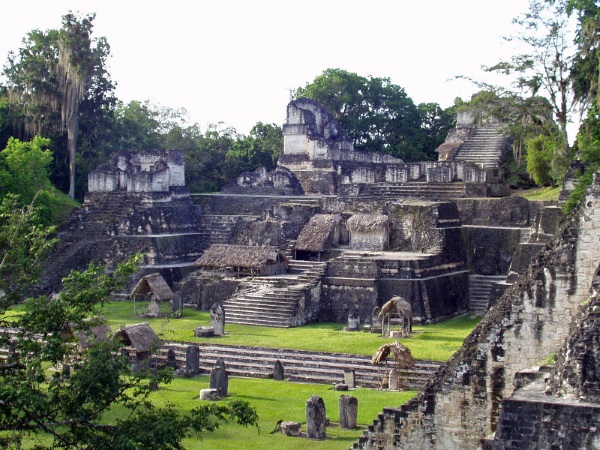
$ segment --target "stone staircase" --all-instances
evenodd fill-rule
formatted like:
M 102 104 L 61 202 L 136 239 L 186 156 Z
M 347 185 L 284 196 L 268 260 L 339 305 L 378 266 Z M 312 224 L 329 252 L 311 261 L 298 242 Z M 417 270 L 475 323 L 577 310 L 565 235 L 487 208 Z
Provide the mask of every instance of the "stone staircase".
M 290 265 L 290 274 L 286 275 L 263 277 L 254 277 L 244 282 L 244 288 L 223 303 L 227 323 L 284 328 L 303 325 L 308 319 L 310 312 L 306 306 L 310 299 L 310 289 L 318 283 L 326 270 L 326 263 L 291 260 Z
M 222 358 L 226 365 L 226 370 L 230 376 L 268 378 L 272 376 L 275 361 L 279 360 L 284 367 L 285 377 L 288 381 L 328 384 L 344 382 L 344 370 L 354 370 L 356 385 L 362 387 L 375 388 L 379 387 L 385 375 L 385 365 L 372 366 L 370 356 L 335 353 L 314 352 L 273 348 L 231 346 L 211 344 L 200 344 L 200 370 L 208 373 L 214 366 L 217 358 Z M 432 361 L 417 361 L 414 367 L 401 374 L 401 381 L 410 389 L 421 389 L 442 363 Z M 389 360 L 387 368 L 392 369 L 393 361 Z
M 257 220 L 258 216 L 222 215 L 202 215 L 200 222 L 200 232 L 204 233 L 206 237 L 206 248 L 213 244 L 228 244 L 230 243 L 236 227 L 242 221 L 247 221 Z
M 469 275 L 469 309 L 476 314 L 483 316 L 487 312 L 489 304 L 490 295 L 493 284 L 505 280 L 507 276 L 497 276 L 475 275 Z
M 500 166 L 505 152 L 510 149 L 510 138 L 500 133 L 500 125 L 489 124 L 484 126 L 476 128 L 474 132 L 460 147 L 454 159 L 456 160 L 470 162 L 482 168 L 496 168 Z
M 364 197 L 391 198 L 400 198 L 404 197 L 429 199 L 434 200 L 441 200 L 455 198 L 462 198 L 466 196 L 465 191 L 465 184 L 461 182 L 443 183 L 412 182 L 399 184 L 389 183 L 382 183 L 366 184 L 360 189 L 359 196 Z

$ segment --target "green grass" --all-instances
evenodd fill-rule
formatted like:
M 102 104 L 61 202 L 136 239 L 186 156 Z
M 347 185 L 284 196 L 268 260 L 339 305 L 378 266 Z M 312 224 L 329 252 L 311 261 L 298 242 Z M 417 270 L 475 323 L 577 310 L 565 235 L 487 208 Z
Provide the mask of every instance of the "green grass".
M 349 392 L 334 391 L 327 385 L 307 384 L 245 378 L 230 378 L 229 383 L 230 398 L 221 401 L 242 400 L 249 402 L 257 411 L 259 418 L 260 435 L 256 428 L 248 428 L 235 424 L 226 424 L 214 432 L 202 434 L 202 439 L 192 438 L 185 439 L 183 443 L 186 449 L 236 449 L 269 448 L 286 450 L 311 448 L 318 449 L 348 449 L 360 435 L 367 425 L 371 424 L 384 407 L 397 407 L 412 398 L 417 393 L 413 391 L 399 392 L 380 391 L 360 388 Z M 295 421 L 302 423 L 302 431 L 306 433 L 305 402 L 312 395 L 317 395 L 324 399 L 328 418 L 334 423 L 327 430 L 328 439 L 324 441 L 311 441 L 301 438 L 284 436 L 279 433 L 270 434 L 278 420 Z M 198 399 L 199 390 L 210 386 L 207 375 L 189 379 L 176 379 L 169 385 L 152 394 L 151 398 L 154 404 L 163 405 L 169 402 L 174 404 L 184 412 L 204 402 Z M 358 399 L 358 428 L 354 430 L 342 430 L 336 425 L 339 420 L 338 402 L 341 394 L 350 394 Z
M 356 430 L 342 430 L 335 424 L 339 421 L 338 404 L 341 392 L 333 391 L 329 385 L 306 384 L 247 378 L 229 378 L 230 400 L 245 400 L 255 407 L 259 416 L 260 433 L 254 428 L 246 428 L 236 424 L 227 424 L 212 433 L 203 433 L 201 437 L 186 438 L 183 443 L 185 449 L 237 449 L 272 448 L 287 450 L 311 448 L 320 449 L 348 449 L 384 407 L 397 407 L 416 395 L 415 391 L 393 392 L 359 388 L 349 393 L 359 400 L 358 420 L 359 426 Z M 274 347 L 371 355 L 383 344 L 392 341 L 375 334 L 360 332 L 348 333 L 342 331 L 343 324 L 322 323 L 287 329 L 227 324 L 225 336 L 201 339 L 193 336 L 194 327 L 210 324 L 209 312 L 186 309 L 181 319 L 149 319 L 133 316 L 133 302 L 116 302 L 105 305 L 102 311 L 112 328 L 116 329 L 123 325 L 147 321 L 164 339 L 191 342 L 211 342 L 223 344 Z M 413 355 L 416 359 L 446 360 L 456 351 L 479 320 L 463 316 L 434 325 L 415 326 L 413 337 L 400 340 L 410 348 Z M 333 423 L 327 430 L 328 439 L 324 441 L 311 441 L 301 438 L 284 436 L 279 433 L 270 434 L 278 420 L 301 422 L 305 431 L 305 402 L 312 394 L 324 398 L 328 416 Z M 177 378 L 170 384 L 153 393 L 150 399 L 158 406 L 170 403 L 182 411 L 187 411 L 203 402 L 198 399 L 199 390 L 209 386 L 208 376 L 199 376 L 188 379 Z M 124 412 L 115 406 L 104 418 L 110 422 Z M 21 304 L 12 308 L 6 316 L 18 314 L 24 309 Z
M 104 315 L 114 331 L 120 326 L 147 321 L 165 340 L 192 342 L 206 342 L 230 345 L 255 346 L 368 355 L 373 355 L 380 346 L 392 340 L 376 334 L 363 332 L 342 332 L 343 324 L 327 323 L 318 323 L 288 329 L 227 324 L 224 336 L 209 338 L 195 338 L 192 331 L 199 326 L 208 326 L 210 321 L 209 312 L 186 309 L 182 318 L 174 319 L 150 319 L 133 316 L 133 302 L 115 302 L 104 307 Z M 413 336 L 399 340 L 411 349 L 413 356 L 418 359 L 445 361 L 461 346 L 463 341 L 480 319 L 472 319 L 467 316 L 462 316 L 438 324 L 413 327 Z
M 527 190 L 514 195 L 519 195 L 529 200 L 534 201 L 558 201 L 561 188 L 559 187 L 543 187 L 543 188 Z

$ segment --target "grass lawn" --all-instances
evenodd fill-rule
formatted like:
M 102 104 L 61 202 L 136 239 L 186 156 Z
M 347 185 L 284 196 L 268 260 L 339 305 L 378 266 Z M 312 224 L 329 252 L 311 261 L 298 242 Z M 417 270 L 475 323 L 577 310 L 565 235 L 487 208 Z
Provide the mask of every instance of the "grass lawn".
M 390 338 L 383 338 L 377 334 L 362 332 L 342 332 L 343 324 L 327 323 L 319 323 L 288 329 L 227 324 L 225 336 L 209 338 L 197 338 L 193 336 L 193 329 L 199 326 L 208 326 L 210 322 L 209 312 L 185 309 L 182 319 L 150 319 L 133 316 L 133 303 L 127 301 L 108 304 L 104 309 L 104 315 L 114 330 L 123 325 L 147 321 L 166 341 L 207 342 L 231 345 L 256 346 L 371 355 L 384 343 L 390 342 Z M 462 316 L 438 324 L 422 326 L 414 326 L 412 337 L 399 340 L 411 349 L 413 356 L 418 359 L 445 361 L 461 346 L 463 341 L 480 319 L 473 319 L 468 316 Z
M 348 449 L 384 407 L 398 407 L 416 395 L 416 391 L 392 392 L 360 388 L 345 394 L 354 395 L 359 401 L 358 416 L 359 427 L 355 430 L 342 430 L 337 425 L 339 418 L 338 407 L 339 397 L 345 392 L 333 391 L 329 385 L 283 382 L 262 379 L 242 378 L 230 378 L 229 383 L 230 400 L 245 400 L 255 407 L 259 416 L 260 433 L 254 428 L 246 428 L 236 424 L 227 424 L 212 433 L 206 431 L 201 438 L 186 438 L 183 443 L 185 449 L 250 449 L 254 448 L 299 449 Z M 382 344 L 392 341 L 375 334 L 363 332 L 346 333 L 342 331 L 343 324 L 321 323 L 286 329 L 247 326 L 228 324 L 225 336 L 212 338 L 195 338 L 192 333 L 195 327 L 210 324 L 209 312 L 186 309 L 181 319 L 148 319 L 134 316 L 133 302 L 114 302 L 104 306 L 103 313 L 114 331 L 123 325 L 147 321 L 166 340 L 193 342 L 209 342 L 236 345 L 275 347 L 372 355 Z M 415 358 L 444 361 L 456 351 L 479 320 L 463 316 L 439 324 L 414 327 L 413 337 L 400 340 L 410 348 Z M 323 441 L 312 441 L 302 438 L 284 436 L 279 433 L 270 434 L 278 420 L 300 422 L 305 433 L 305 402 L 313 394 L 323 398 L 332 425 L 327 430 L 327 439 Z M 153 393 L 150 399 L 157 405 L 171 403 L 178 409 L 186 411 L 201 403 L 198 398 L 199 390 L 209 386 L 208 376 L 199 376 L 188 379 L 175 378 L 172 383 Z M 114 407 L 105 418 L 109 422 L 124 412 Z M 20 305 L 11 309 L 4 317 L 17 314 L 24 308 Z
M 230 397 L 222 402 L 233 400 L 245 400 L 256 408 L 259 418 L 260 435 L 256 428 L 248 428 L 235 424 L 226 424 L 214 432 L 202 433 L 202 439 L 188 438 L 183 443 L 186 449 L 249 449 L 253 448 L 294 449 L 348 449 L 360 435 L 367 425 L 371 424 L 384 407 L 399 406 L 413 397 L 416 391 L 398 392 L 380 391 L 360 388 L 349 392 L 332 391 L 329 385 L 306 384 L 247 378 L 229 378 Z M 333 424 L 327 430 L 328 439 L 324 441 L 314 441 L 296 437 L 286 437 L 279 433 L 270 434 L 278 420 L 295 421 L 302 423 L 302 431 L 306 433 L 305 403 L 311 395 L 319 395 L 324 401 L 328 417 Z M 200 376 L 189 379 L 176 379 L 169 385 L 152 394 L 153 403 L 160 405 L 170 402 L 183 410 L 188 410 L 204 401 L 198 399 L 199 390 L 210 386 L 208 376 Z M 338 406 L 339 398 L 343 394 L 348 394 L 358 398 L 358 430 L 342 430 L 337 425 L 339 418 Z
M 558 201 L 559 196 L 561 187 L 544 187 L 535 189 L 519 191 L 513 195 L 521 196 L 531 201 Z

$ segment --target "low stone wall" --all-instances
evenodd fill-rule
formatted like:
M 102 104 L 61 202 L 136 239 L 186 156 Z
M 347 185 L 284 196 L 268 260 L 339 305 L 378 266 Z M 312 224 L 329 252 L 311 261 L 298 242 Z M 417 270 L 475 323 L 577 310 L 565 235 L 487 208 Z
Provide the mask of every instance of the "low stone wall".
M 509 269 L 514 255 L 520 241 L 521 233 L 519 229 L 512 228 L 490 227 L 462 227 L 462 237 L 466 252 L 466 257 L 467 265 L 473 273 L 483 275 L 508 275 Z
M 540 391 L 537 395 L 528 391 L 526 395 L 522 394 L 513 396 L 502 403 L 502 410 L 497 431 L 494 440 L 486 447 L 493 450 L 516 449 L 525 450 L 558 448 L 563 449 L 596 449 L 600 447 L 600 404 L 582 402 L 572 399 L 564 399 L 548 398 Z

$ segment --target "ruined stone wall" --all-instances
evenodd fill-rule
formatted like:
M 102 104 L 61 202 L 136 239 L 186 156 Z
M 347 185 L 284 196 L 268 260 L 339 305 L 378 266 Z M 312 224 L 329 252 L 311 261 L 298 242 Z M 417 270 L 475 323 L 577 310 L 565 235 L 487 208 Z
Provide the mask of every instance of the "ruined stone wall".
M 377 284 L 376 279 L 378 270 L 376 262 L 372 260 L 354 259 L 334 259 L 329 262 L 326 274 L 322 281 L 321 294 L 321 304 L 320 321 L 334 321 L 340 323 L 345 323 L 350 312 L 353 312 L 363 320 L 371 315 L 373 308 L 379 305 Z
M 462 238 L 465 244 L 467 259 L 467 265 L 473 273 L 483 275 L 508 275 L 510 266 L 514 255 L 520 241 L 521 233 L 519 229 L 511 228 L 464 227 L 462 230 Z
M 468 449 L 481 447 L 483 440 L 496 430 L 502 400 L 512 393 L 512 382 L 517 372 L 537 364 L 559 350 L 569 333 L 569 326 L 577 312 L 579 305 L 589 297 L 589 289 L 600 259 L 597 244 L 600 239 L 600 182 L 596 176 L 593 188 L 589 191 L 578 212 L 547 248 L 538 255 L 525 275 L 511 288 L 489 312 L 466 340 L 461 348 L 436 375 L 426 388 L 409 404 L 401 408 L 386 410 L 377 424 L 359 440 L 355 447 L 372 449 L 397 448 L 446 449 Z

